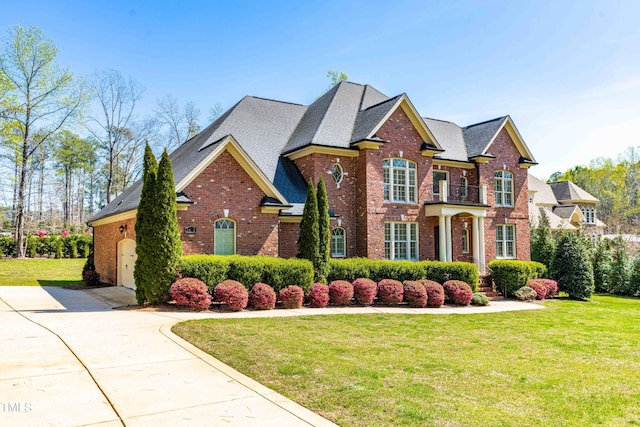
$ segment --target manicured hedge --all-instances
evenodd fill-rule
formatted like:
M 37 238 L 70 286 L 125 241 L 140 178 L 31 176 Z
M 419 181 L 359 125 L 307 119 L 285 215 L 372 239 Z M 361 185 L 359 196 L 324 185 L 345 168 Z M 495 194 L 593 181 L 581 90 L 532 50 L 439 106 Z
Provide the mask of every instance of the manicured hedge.
M 335 259 L 331 260 L 328 280 L 344 280 L 353 281 L 359 278 L 368 278 L 378 282 L 386 278 L 392 278 L 399 281 L 431 280 L 440 283 L 450 280 L 460 280 L 470 284 L 473 290 L 477 290 L 479 275 L 475 264 L 462 262 L 418 261 L 420 262 L 406 261 L 372 260 L 365 258 L 350 258 L 348 259 Z
M 543 277 L 546 273 L 546 267 L 542 264 L 538 262 L 514 260 L 494 260 L 487 265 L 492 271 L 492 277 L 495 283 L 497 290 L 501 292 L 506 291 L 508 296 L 513 296 L 517 290 L 527 285 L 529 280 Z
M 41 237 L 37 236 L 27 236 L 27 245 L 26 256 L 31 258 L 40 257 L 71 258 L 86 258 L 92 248 L 93 240 L 92 235 L 78 234 L 73 234 L 66 236 L 54 234 Z M 16 255 L 16 242 L 11 236 L 0 236 L 0 255 L 11 257 Z
M 264 256 L 246 256 L 191 255 L 182 257 L 180 269 L 183 277 L 195 277 L 205 282 L 211 290 L 216 284 L 228 279 L 240 282 L 249 290 L 256 283 L 260 282 L 268 284 L 277 292 L 290 285 L 296 285 L 307 291 L 313 283 L 313 267 L 310 261 L 297 259 L 286 259 Z

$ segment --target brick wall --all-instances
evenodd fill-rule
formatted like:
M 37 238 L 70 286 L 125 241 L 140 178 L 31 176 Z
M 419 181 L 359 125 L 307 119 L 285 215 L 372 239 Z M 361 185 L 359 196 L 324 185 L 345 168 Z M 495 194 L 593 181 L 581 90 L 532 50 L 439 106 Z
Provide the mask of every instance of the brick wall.
M 100 275 L 101 281 L 113 284 L 117 284 L 117 252 L 118 242 L 126 238 L 135 239 L 135 218 L 124 220 L 94 227 L 93 233 L 94 235 L 94 261 L 96 270 Z M 126 231 L 120 233 L 119 227 L 122 225 L 126 226 Z

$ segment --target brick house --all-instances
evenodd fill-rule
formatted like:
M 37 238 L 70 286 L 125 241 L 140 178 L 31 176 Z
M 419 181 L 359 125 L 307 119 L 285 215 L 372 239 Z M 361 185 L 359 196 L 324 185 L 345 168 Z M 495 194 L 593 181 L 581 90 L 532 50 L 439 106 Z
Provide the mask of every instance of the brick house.
M 204 130 L 171 153 L 177 193 L 179 222 L 184 253 L 263 255 L 287 257 L 296 256 L 299 225 L 306 195 L 306 183 L 322 176 L 326 183 L 330 207 L 333 257 L 366 257 L 374 259 L 457 260 L 475 262 L 482 272 L 486 263 L 496 258 L 530 259 L 527 169 L 536 162 L 509 115 L 462 128 L 450 122 L 421 117 L 406 94 L 390 98 L 368 85 L 341 82 L 309 106 L 246 96 Z M 94 229 L 95 266 L 104 281 L 133 287 L 133 267 L 135 259 L 135 218 L 142 182 L 136 182 L 88 222 Z

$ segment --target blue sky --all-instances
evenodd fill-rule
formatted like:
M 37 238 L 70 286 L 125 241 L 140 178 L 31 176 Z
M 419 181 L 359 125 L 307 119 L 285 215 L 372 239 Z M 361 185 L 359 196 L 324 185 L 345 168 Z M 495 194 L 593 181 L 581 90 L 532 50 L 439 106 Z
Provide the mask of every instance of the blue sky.
M 138 80 L 146 89 L 138 114 L 152 114 L 156 99 L 170 93 L 183 102 L 194 101 L 202 111 L 202 125 L 206 125 L 207 110 L 219 101 L 226 110 L 246 94 L 308 104 L 328 86 L 327 70 L 339 70 L 348 74 L 351 81 L 370 84 L 391 97 L 405 91 L 422 115 L 467 125 L 510 113 L 540 165 L 530 171 L 541 178 L 600 156 L 615 157 L 628 147 L 640 145 L 640 23 L 640 1 L 400 1 L 244 1 L 62 1 L 0 1 L 0 29 L 4 38 L 9 25 L 37 25 L 59 46 L 59 63 L 82 75 L 110 67 Z

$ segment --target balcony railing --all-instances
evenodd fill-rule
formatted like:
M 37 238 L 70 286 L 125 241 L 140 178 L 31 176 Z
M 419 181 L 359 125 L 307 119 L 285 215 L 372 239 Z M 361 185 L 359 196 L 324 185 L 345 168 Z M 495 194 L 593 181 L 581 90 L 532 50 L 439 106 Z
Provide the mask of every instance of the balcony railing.
M 477 186 L 448 184 L 447 180 L 441 180 L 439 183 L 439 193 L 433 194 L 433 202 L 446 202 L 466 204 L 486 204 L 486 185 Z

